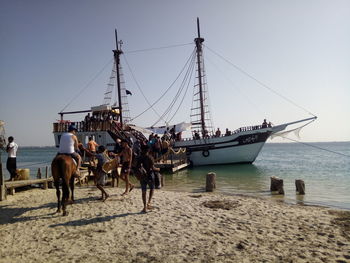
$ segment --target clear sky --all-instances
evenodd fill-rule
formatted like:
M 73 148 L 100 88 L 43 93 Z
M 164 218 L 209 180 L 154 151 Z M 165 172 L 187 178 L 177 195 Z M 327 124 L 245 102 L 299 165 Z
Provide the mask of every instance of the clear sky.
M 272 89 L 318 117 L 317 121 L 304 128 L 300 134 L 302 141 L 350 141 L 350 0 L 264 0 L 190 0 L 124 0 L 74 0 L 51 1 L 47 0 L 0 0 L 0 119 L 5 121 L 6 136 L 13 135 L 20 146 L 41 146 L 54 145 L 52 123 L 59 118 L 58 112 L 83 90 L 82 94 L 75 99 L 66 110 L 82 110 L 101 104 L 111 70 L 112 51 L 115 47 L 114 29 L 117 28 L 119 37 L 123 42 L 124 56 L 122 60 L 127 88 L 134 94 L 129 97 L 131 116 L 135 116 L 148 106 L 145 102 L 126 64 L 128 63 L 138 83 L 150 102 L 155 101 L 174 80 L 193 50 L 194 44 L 145 52 L 130 52 L 136 50 L 192 43 L 196 35 L 196 17 L 200 18 L 202 35 L 205 39 L 205 62 L 213 119 L 216 127 L 235 129 L 239 127 L 260 124 L 264 118 L 276 124 L 307 118 L 309 114 L 261 86 L 215 55 L 211 50 L 221 55 Z M 192 89 L 180 108 L 179 115 L 174 121 L 189 121 Z M 152 125 L 156 117 L 151 111 L 134 121 L 137 125 L 146 126 Z M 174 96 L 170 93 L 157 109 L 161 113 Z

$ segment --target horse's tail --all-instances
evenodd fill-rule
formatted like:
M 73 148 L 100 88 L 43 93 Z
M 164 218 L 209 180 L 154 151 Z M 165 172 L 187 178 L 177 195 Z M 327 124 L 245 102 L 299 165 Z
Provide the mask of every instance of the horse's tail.
M 71 198 L 71 192 L 69 188 L 69 179 L 67 176 L 70 172 L 71 174 L 71 168 L 67 163 L 67 162 L 66 158 L 59 158 L 57 161 L 58 168 L 59 174 L 59 178 L 61 178 L 62 184 L 63 197 L 64 196 L 68 196 L 68 200 L 72 199 Z

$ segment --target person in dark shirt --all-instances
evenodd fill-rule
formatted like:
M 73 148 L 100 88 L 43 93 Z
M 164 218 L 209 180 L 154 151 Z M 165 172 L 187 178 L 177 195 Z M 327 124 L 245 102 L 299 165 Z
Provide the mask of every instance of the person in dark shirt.
M 137 167 L 137 171 L 139 179 L 141 184 L 142 194 L 142 198 L 144 207 L 142 211 L 142 212 L 146 213 L 147 211 L 152 209 L 151 202 L 154 192 L 155 184 L 154 177 L 154 173 L 155 171 L 159 171 L 160 169 L 155 167 L 154 164 L 154 160 L 150 153 L 150 148 L 146 145 L 142 145 L 142 149 L 141 155 L 138 161 Z M 150 190 L 149 198 L 147 203 L 147 198 L 146 194 L 147 190 L 147 185 L 149 186 Z
M 107 173 L 103 170 L 103 166 L 108 160 L 105 154 L 105 148 L 103 145 L 99 145 L 101 146 L 98 146 L 98 151 L 96 155 L 97 163 L 96 172 L 97 178 L 96 183 L 96 187 L 100 190 L 102 195 L 100 199 L 100 200 L 105 201 L 109 196 L 109 194 L 104 190 L 103 186 L 106 185 L 107 179 L 108 178 Z

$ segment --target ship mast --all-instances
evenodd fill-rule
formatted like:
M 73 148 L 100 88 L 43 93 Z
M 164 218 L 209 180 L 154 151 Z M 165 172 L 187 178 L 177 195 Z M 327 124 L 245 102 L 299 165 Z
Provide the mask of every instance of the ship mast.
M 194 39 L 196 45 L 197 65 L 199 85 L 200 107 L 200 114 L 201 120 L 200 120 L 202 136 L 204 137 L 205 135 L 205 118 L 204 99 L 203 92 L 202 71 L 201 67 L 202 47 L 202 43 L 204 42 L 204 38 L 200 38 L 200 32 L 199 19 L 197 16 L 197 27 L 198 37 Z
M 120 56 L 123 52 L 122 53 L 121 47 L 119 48 L 118 44 L 120 44 L 120 47 L 122 42 L 118 42 L 117 31 L 115 28 L 116 47 L 116 50 L 113 50 L 115 63 L 116 64 L 117 82 L 118 99 L 118 103 L 119 109 L 120 119 L 121 127 L 123 127 L 123 122 L 122 105 L 121 92 L 120 73 Z

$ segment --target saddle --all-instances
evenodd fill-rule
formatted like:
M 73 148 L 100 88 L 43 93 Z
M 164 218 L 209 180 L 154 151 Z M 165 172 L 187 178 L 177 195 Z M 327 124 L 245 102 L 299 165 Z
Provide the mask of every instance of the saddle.
M 63 155 L 71 157 L 73 161 L 75 166 L 77 166 L 78 162 L 77 158 L 73 155 L 71 154 L 63 153 L 59 153 L 55 156 Z

